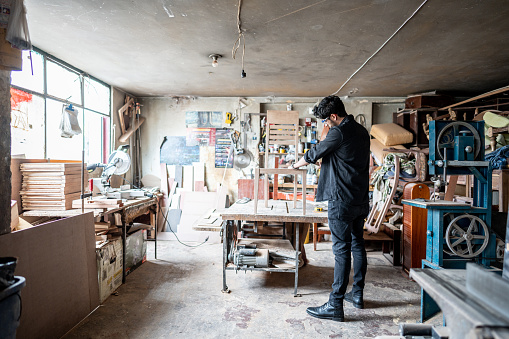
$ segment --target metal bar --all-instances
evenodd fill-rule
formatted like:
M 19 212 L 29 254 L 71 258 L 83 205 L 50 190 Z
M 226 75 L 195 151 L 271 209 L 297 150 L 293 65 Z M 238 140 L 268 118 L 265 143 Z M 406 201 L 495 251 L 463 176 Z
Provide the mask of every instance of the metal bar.
M 84 213 L 84 173 L 84 159 L 85 155 L 84 144 L 83 142 L 82 156 L 81 167 L 81 205 L 82 213 Z
M 259 183 L 259 174 L 260 176 L 259 168 L 255 168 L 254 194 L 254 214 L 257 214 L 258 199 Z
M 229 221 L 224 222 L 223 225 L 223 285 L 222 292 L 225 293 L 229 293 L 228 286 L 227 288 L 226 281 L 226 276 L 227 256 L 227 249 L 229 245 L 228 242 L 228 235 L 227 237 L 229 225 L 231 221 L 227 220 Z
M 157 259 L 157 226 L 157 208 L 155 209 L 156 211 L 154 212 L 153 210 L 152 213 L 155 213 L 154 217 L 155 221 L 154 232 L 154 243 L 155 243 L 154 247 L 154 251 L 155 259 Z
M 456 167 L 469 167 L 473 166 L 480 167 L 488 167 L 489 165 L 489 161 L 464 161 L 452 160 L 448 160 L 447 162 L 447 166 Z
M 303 171 L 302 174 L 302 193 L 303 211 L 303 215 L 306 215 L 306 197 L 307 171 Z
M 127 237 L 126 232 L 127 234 L 126 228 L 127 228 L 124 215 L 123 217 L 122 215 L 122 241 L 123 251 L 122 258 L 123 256 L 122 269 L 122 283 L 124 284 L 126 281 L 126 239 Z
M 469 170 L 474 174 L 475 178 L 479 180 L 480 183 L 485 184 L 487 183 L 487 177 L 484 176 L 476 167 L 470 166 L 469 165 Z M 483 191 L 482 189 L 481 191 Z M 485 207 L 484 205 L 483 207 Z
M 265 208 L 268 208 L 269 192 L 269 178 L 267 173 L 266 172 L 264 179 L 264 192 Z
M 300 247 L 299 240 L 300 235 L 299 232 L 300 224 L 298 223 L 294 223 L 294 225 L 296 229 L 296 254 L 295 273 L 295 282 L 294 293 L 294 297 L 300 297 L 301 295 L 297 293 L 298 283 L 298 279 L 299 259 L 299 251 Z

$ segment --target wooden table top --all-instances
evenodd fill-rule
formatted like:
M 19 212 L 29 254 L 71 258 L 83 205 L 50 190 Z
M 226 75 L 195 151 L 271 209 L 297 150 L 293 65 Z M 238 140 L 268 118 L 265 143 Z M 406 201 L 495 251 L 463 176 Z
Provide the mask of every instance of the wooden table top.
M 244 204 L 236 203 L 229 207 L 229 208 L 218 211 L 220 214 L 223 220 L 236 220 L 259 221 L 274 221 L 285 222 L 308 223 L 327 223 L 327 211 L 318 212 L 314 210 L 314 205 L 307 201 L 306 206 L 306 215 L 302 215 L 302 201 L 297 201 L 297 208 L 293 209 L 293 201 L 275 200 L 269 200 L 268 204 L 269 208 L 265 208 L 264 200 L 258 200 L 258 210 L 257 214 L 254 214 L 254 201 L 250 201 Z

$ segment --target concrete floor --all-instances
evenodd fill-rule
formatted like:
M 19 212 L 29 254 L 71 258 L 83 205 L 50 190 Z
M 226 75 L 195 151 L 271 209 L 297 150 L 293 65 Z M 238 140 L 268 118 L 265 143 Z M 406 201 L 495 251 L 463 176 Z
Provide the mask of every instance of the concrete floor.
M 300 298 L 293 297 L 294 274 L 285 273 L 251 272 L 227 272 L 227 283 L 232 293 L 226 294 L 221 293 L 222 283 L 222 244 L 206 244 L 197 248 L 185 247 L 174 241 L 159 241 L 158 246 L 158 260 L 154 260 L 154 242 L 149 242 L 148 261 L 127 277 L 127 282 L 118 289 L 118 295 L 111 295 L 106 302 L 68 334 L 64 338 L 162 338 L 185 337 L 222 338 L 226 336 L 252 338 L 367 338 L 382 335 L 397 335 L 398 324 L 404 322 L 417 322 L 419 317 L 420 291 L 419 286 L 402 275 L 400 268 L 395 268 L 377 251 L 368 252 L 368 264 L 367 283 L 365 290 L 365 309 L 360 310 L 345 302 L 345 322 L 341 323 L 313 318 L 306 314 L 306 307 L 321 305 L 327 300 L 333 276 L 333 259 L 330 242 L 318 243 L 318 251 L 314 252 L 310 243 L 306 247 L 309 263 L 299 271 L 299 288 Z

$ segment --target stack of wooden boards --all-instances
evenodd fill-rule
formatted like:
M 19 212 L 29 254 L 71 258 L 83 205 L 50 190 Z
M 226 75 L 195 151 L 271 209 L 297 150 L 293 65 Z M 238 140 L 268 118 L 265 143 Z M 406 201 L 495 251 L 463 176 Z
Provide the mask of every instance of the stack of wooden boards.
M 80 198 L 81 186 L 81 163 L 24 163 L 19 166 L 23 175 L 22 188 L 20 194 L 22 198 L 22 206 L 23 210 L 64 210 L 71 209 L 73 200 Z M 84 181 L 89 180 L 85 170 L 85 176 Z
M 113 240 L 121 237 L 121 231 L 118 227 L 107 222 L 95 222 L 96 247 L 98 248 L 105 244 L 109 240 Z

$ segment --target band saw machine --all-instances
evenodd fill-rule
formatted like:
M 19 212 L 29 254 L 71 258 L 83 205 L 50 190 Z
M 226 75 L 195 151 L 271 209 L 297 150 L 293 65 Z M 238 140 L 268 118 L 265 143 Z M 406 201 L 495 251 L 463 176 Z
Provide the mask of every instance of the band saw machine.
M 402 200 L 404 204 L 426 209 L 427 215 L 426 259 L 422 259 L 422 268 L 430 268 L 434 269 L 447 268 L 465 269 L 467 263 L 472 261 L 487 267 L 496 260 L 496 235 L 491 231 L 492 187 L 491 182 L 492 170 L 488 161 L 484 161 L 484 121 L 431 121 L 429 132 L 429 171 L 435 188 L 434 199 L 428 200 Z M 473 175 L 473 198 L 472 205 L 461 202 L 444 201 L 437 198 L 447 185 L 447 178 L 451 175 Z M 422 291 L 421 320 L 423 321 L 429 318 L 439 310 L 431 298 Z

